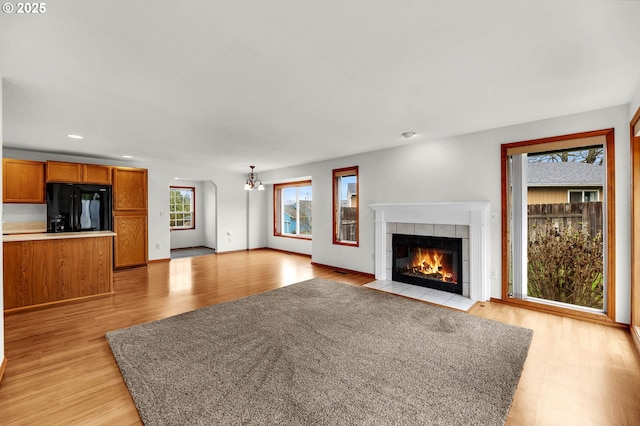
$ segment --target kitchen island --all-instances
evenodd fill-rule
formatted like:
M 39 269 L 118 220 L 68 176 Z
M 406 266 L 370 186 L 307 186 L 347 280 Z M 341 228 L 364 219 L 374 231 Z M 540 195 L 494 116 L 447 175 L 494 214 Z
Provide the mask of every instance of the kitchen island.
M 6 313 L 75 300 L 112 294 L 113 290 L 112 274 L 113 256 L 113 238 L 116 234 L 110 231 L 87 231 L 83 232 L 49 233 L 35 233 L 3 235 L 3 249 L 4 309 Z

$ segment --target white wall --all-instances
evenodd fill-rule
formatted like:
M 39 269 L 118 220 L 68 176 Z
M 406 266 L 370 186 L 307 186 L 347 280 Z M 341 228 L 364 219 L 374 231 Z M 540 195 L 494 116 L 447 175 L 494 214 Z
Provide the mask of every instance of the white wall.
M 630 179 L 628 119 L 628 105 L 616 107 L 465 135 L 426 141 L 420 141 L 396 148 L 261 173 L 262 180 L 276 182 L 298 176 L 311 175 L 313 182 L 313 198 L 314 208 L 312 260 L 318 263 L 374 274 L 374 213 L 368 206 L 373 203 L 404 202 L 473 201 L 490 201 L 492 210 L 490 267 L 498 277 L 492 281 L 491 297 L 501 298 L 501 234 L 500 213 L 501 203 L 500 144 L 615 127 L 616 189 L 616 321 L 629 323 L 630 271 L 628 254 L 630 249 Z M 339 246 L 332 244 L 332 169 L 359 165 L 360 247 Z M 274 239 L 268 238 L 270 248 Z
M 211 248 L 216 249 L 217 239 L 217 205 L 216 201 L 217 197 L 216 192 L 217 189 L 215 184 L 211 181 L 203 181 L 203 195 L 204 197 L 202 202 L 204 207 L 204 218 L 203 218 L 205 226 L 205 246 Z
M 246 191 L 248 216 L 247 217 L 248 241 L 247 245 L 249 249 L 262 248 L 267 247 L 267 224 L 263 219 L 267 208 L 268 188 L 265 188 L 265 191 Z
M 637 90 L 631 100 L 629 104 L 629 117 L 632 118 L 640 107 L 640 84 Z

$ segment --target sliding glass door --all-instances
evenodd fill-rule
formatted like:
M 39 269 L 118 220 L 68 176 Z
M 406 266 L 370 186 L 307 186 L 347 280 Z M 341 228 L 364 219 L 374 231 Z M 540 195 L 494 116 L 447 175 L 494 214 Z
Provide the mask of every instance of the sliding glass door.
M 614 317 L 614 289 L 607 284 L 613 283 L 612 255 L 613 239 L 613 129 L 502 145 L 503 177 L 503 298 L 516 303 L 541 305 L 544 310 L 567 312 L 575 316 Z

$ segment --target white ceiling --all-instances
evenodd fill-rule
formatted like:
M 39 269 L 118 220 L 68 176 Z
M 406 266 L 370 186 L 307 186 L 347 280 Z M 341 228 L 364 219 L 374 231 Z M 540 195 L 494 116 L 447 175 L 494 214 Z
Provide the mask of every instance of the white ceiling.
M 251 163 L 260 171 L 385 148 L 416 141 L 483 130 L 628 103 L 640 84 L 640 1 L 524 1 L 502 0 L 433 1 L 343 0 L 205 1 L 57 0 L 46 3 L 46 13 L 39 15 L 0 14 L 0 73 L 3 77 L 3 141 L 7 147 L 119 159 L 122 154 L 131 154 L 136 160 L 185 164 L 245 173 Z M 419 134 L 408 141 L 399 135 L 408 130 Z M 84 135 L 82 142 L 65 137 L 70 132 Z

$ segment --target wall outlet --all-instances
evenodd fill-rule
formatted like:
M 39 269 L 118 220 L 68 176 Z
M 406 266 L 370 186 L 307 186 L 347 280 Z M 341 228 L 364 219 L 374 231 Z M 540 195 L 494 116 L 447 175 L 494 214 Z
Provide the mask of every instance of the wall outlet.
M 160 249 L 161 245 L 158 243 L 156 243 L 155 246 L 156 249 Z
M 495 269 L 492 269 L 490 272 L 490 279 L 497 279 L 497 273 Z

